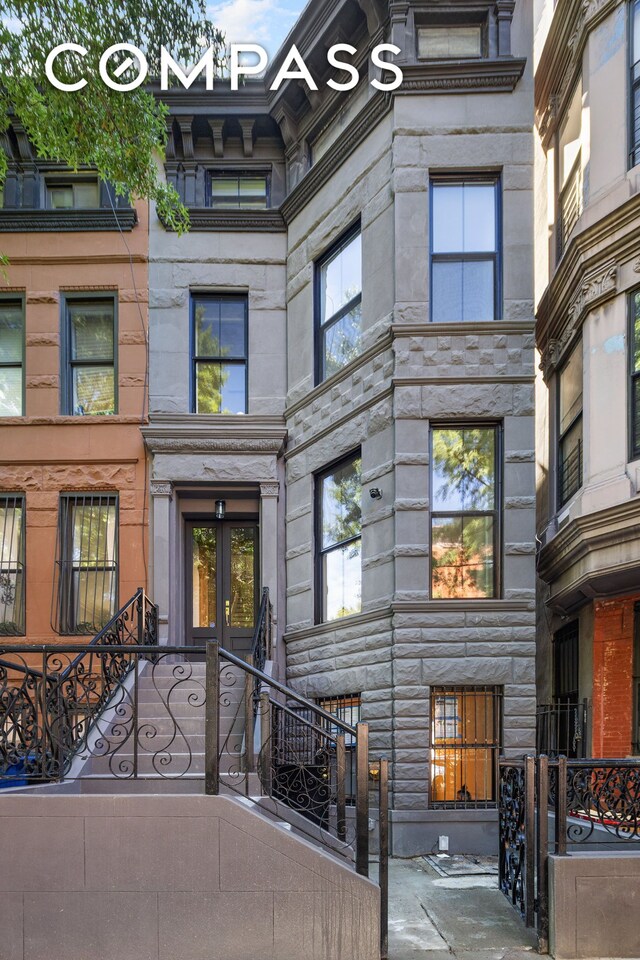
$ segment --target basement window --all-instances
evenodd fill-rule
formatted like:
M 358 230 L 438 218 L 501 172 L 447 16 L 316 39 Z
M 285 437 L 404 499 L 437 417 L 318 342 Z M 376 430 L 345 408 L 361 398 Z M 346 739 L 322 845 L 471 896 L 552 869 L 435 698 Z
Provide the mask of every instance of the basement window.
M 502 688 L 489 686 L 440 686 L 431 688 L 431 775 L 430 806 L 461 808 L 489 808 L 496 805 L 497 767 L 501 744 Z
M 3 494 L 0 498 L 0 635 L 25 635 L 25 571 L 24 526 L 25 503 L 23 494 Z

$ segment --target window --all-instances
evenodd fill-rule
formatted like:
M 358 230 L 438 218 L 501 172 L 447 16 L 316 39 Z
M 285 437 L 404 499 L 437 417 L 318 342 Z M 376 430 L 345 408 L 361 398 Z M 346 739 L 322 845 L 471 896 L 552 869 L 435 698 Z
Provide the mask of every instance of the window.
M 216 173 L 211 174 L 209 178 L 209 206 L 220 209 L 266 209 L 269 205 L 269 181 L 266 175 L 247 173 Z
M 24 381 L 23 370 L 24 348 L 24 313 L 22 301 L 0 299 L 0 417 L 22 416 L 24 412 Z
M 445 26 L 435 26 L 419 27 L 418 32 L 418 57 L 422 59 L 463 59 L 478 58 L 482 56 L 482 27 L 478 25 L 460 26 L 449 25 Z
M 24 499 L 23 495 L 4 494 L 0 496 L 0 635 L 23 635 L 25 630 L 24 516 L 25 518 Z
M 634 166 L 640 163 L 640 0 L 632 0 L 631 9 L 631 82 L 630 86 L 631 96 L 631 150 L 630 165 Z
M 118 499 L 116 494 L 63 494 L 60 501 L 58 537 L 58 582 L 56 594 L 57 606 L 57 628 L 62 635 L 89 635 L 98 633 L 115 614 L 117 608 L 118 554 Z
M 69 180 L 50 180 L 46 182 L 46 206 L 51 209 L 65 210 L 76 209 L 100 209 L 100 188 L 98 180 L 94 178 L 73 179 Z
M 496 801 L 496 772 L 501 743 L 502 689 L 497 687 L 481 686 L 440 686 L 431 688 L 431 784 L 430 797 L 431 805 L 458 807 L 484 808 L 494 806 Z
M 630 336 L 629 341 L 631 345 L 630 354 L 630 409 L 631 413 L 630 424 L 631 441 L 630 446 L 631 459 L 640 458 L 640 290 L 633 292 L 630 297 Z
M 431 595 L 433 599 L 490 598 L 497 597 L 499 525 L 499 429 L 494 426 L 444 426 L 431 429 Z
M 115 364 L 115 304 L 113 298 L 85 300 L 72 298 L 65 302 L 65 333 L 68 359 L 63 399 L 63 413 L 76 416 L 93 415 L 110 415 L 116 413 Z
M 193 411 L 202 414 L 243 414 L 247 412 L 247 347 L 248 305 L 246 297 L 216 296 L 193 296 L 192 301 L 192 341 L 194 346 L 193 365 Z
M 459 179 L 450 178 L 431 180 L 431 318 L 433 322 L 492 321 L 501 317 L 500 299 L 499 182 L 496 178 Z
M 317 340 L 317 382 L 321 382 L 335 373 L 358 356 L 361 351 L 362 332 L 361 324 L 362 276 L 362 259 L 360 226 L 348 234 L 316 264 L 316 308 L 318 335 Z
M 361 694 L 350 694 L 317 700 L 318 706 L 335 716 L 340 720 L 349 725 L 355 727 L 361 718 Z M 345 733 L 345 797 L 347 804 L 354 805 L 356 797 L 356 767 L 355 738 Z M 331 756 L 331 768 L 332 784 L 336 780 L 335 757 Z M 334 737 L 345 732 L 340 728 L 335 726 L 330 728 L 330 732 Z M 336 790 L 332 789 L 331 794 L 335 796 Z
M 558 244 L 557 255 L 558 259 L 562 256 L 571 233 L 583 211 L 583 185 L 581 152 L 582 138 L 582 82 L 578 81 L 566 112 L 559 126 L 558 141 L 558 204 L 557 216 L 558 220 L 557 239 Z
M 317 482 L 319 527 L 317 540 L 319 547 L 319 594 L 320 600 L 318 613 L 320 621 L 330 621 L 361 612 L 361 459 L 359 454 L 334 467 L 319 477 Z
M 582 341 L 580 340 L 559 374 L 559 434 L 558 457 L 558 499 L 560 508 L 581 488 L 583 480 L 583 434 L 582 417 L 583 395 L 583 374 Z

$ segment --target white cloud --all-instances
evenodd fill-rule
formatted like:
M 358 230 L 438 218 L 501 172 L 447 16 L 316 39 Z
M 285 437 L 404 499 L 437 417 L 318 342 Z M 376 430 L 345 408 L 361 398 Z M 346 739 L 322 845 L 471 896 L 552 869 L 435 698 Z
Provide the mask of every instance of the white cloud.
M 227 43 L 258 43 L 264 46 L 272 57 L 274 55 L 297 18 L 302 2 L 296 5 L 299 9 L 291 9 L 277 0 L 226 0 L 210 7 L 208 13 L 215 26 L 224 32 Z

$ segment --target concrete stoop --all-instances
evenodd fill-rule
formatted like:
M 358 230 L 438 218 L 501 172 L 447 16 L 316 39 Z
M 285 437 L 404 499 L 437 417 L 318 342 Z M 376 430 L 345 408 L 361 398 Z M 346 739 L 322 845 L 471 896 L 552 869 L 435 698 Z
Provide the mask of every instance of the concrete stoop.
M 379 960 L 379 890 L 376 884 L 242 801 L 230 796 L 70 794 L 51 790 L 47 794 L 11 791 L 0 797 L 0 847 L 4 868 L 0 875 L 0 956 L 5 960 L 223 960 Z

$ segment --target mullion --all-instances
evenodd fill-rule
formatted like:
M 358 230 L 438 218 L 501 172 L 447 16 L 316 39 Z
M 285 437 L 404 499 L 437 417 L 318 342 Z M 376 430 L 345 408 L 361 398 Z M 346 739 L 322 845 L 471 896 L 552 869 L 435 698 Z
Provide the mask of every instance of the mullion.
M 345 305 L 323 322 L 320 325 L 321 330 L 325 332 L 332 326 L 337 323 L 346 316 L 362 302 L 362 293 L 361 291 L 357 294 Z
M 334 543 L 327 547 L 322 547 L 320 550 L 320 555 L 322 556 L 338 548 L 341 548 L 361 539 L 362 536 L 361 532 L 351 537 Z

